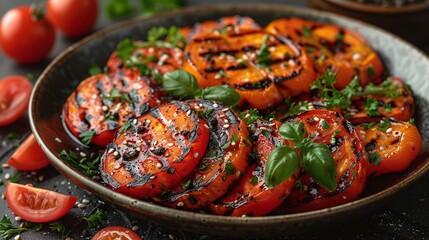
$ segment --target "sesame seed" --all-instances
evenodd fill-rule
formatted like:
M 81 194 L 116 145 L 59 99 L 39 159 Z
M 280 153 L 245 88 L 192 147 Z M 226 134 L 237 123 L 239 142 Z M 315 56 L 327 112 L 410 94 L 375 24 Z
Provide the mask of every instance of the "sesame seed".
M 23 219 L 21 217 L 17 216 L 15 217 L 15 221 L 21 221 Z
M 154 180 L 156 177 L 157 176 L 153 175 L 150 177 L 150 180 Z
M 247 217 L 247 216 L 248 215 L 244 214 L 240 217 L 244 218 Z
M 184 206 L 184 202 L 182 201 L 181 201 L 177 203 L 177 206 L 180 207 Z
M 137 119 L 133 119 L 132 123 L 135 125 L 137 124 Z
M 154 151 L 156 149 L 154 147 L 150 147 L 149 149 L 150 151 Z
M 8 180 L 11 178 L 10 173 L 6 173 L 4 177 L 7 181 Z
M 136 144 L 141 144 L 142 142 L 142 140 L 138 140 L 137 139 Z
M 226 108 L 222 109 L 223 112 L 225 112 L 229 111 L 229 108 Z
M 386 131 L 386 133 L 388 133 L 392 132 L 392 128 L 388 128 Z
M 229 123 L 228 119 L 224 119 L 224 123 Z
M 6 169 L 10 167 L 7 163 L 3 163 L 2 166 L 2 168 Z
M 199 154 L 200 153 L 195 153 L 194 156 L 194 158 L 198 158 Z
M 19 226 L 22 228 L 25 226 L 25 222 L 22 222 L 22 224 L 21 222 Z
M 169 157 L 171 155 L 167 153 L 166 155 L 165 153 L 165 157 Z
M 118 162 L 116 165 L 115 163 L 114 170 L 117 170 L 121 168 L 121 166 Z
M 262 126 L 261 125 L 260 130 L 267 130 L 267 128 Z
M 105 112 L 108 111 L 108 107 L 104 105 L 103 105 L 101 109 Z
M 228 127 L 229 129 L 229 124 L 225 124 L 224 126 L 223 124 L 223 128 L 227 129 Z
M 296 64 L 294 60 L 293 59 L 289 59 L 291 60 L 288 60 L 288 64 L 293 67 L 297 65 Z
M 140 147 L 136 147 L 136 151 L 141 151 L 141 148 Z
M 87 156 L 86 153 L 82 152 L 80 152 L 80 156 L 82 157 L 86 157 Z
M 132 230 L 135 231 L 139 230 L 139 227 L 135 225 L 135 226 L 132 227 Z
M 314 117 L 314 121 L 318 122 L 320 119 L 318 117 Z
M 190 116 L 191 112 L 191 110 L 188 110 L 186 113 L 187 116 Z
M 152 120 L 146 119 L 145 122 L 149 124 L 151 121 Z
M 275 118 L 270 118 L 269 121 L 273 121 L 274 119 Z
M 170 234 L 168 236 L 171 240 L 175 239 L 174 235 Z
M 359 53 L 355 53 L 352 55 L 352 59 L 355 60 L 357 60 L 361 58 L 361 55 Z
M 158 162 L 156 165 L 157 168 L 161 168 L 162 166 L 162 164 Z
M 154 48 L 152 47 L 151 47 L 148 49 L 149 53 L 153 53 L 154 52 Z
M 217 74 L 213 77 L 216 79 L 220 79 L 222 76 L 219 74 Z
M 243 79 L 243 82 L 247 82 L 251 81 L 247 78 Z
M 236 142 L 232 142 L 231 145 L 234 146 L 236 145 Z
M 250 114 L 248 112 L 245 116 L 245 118 L 249 118 L 250 116 Z
M 168 143 L 167 146 L 170 147 L 174 146 L 174 143 Z
M 219 105 L 216 103 L 214 103 L 213 106 L 215 108 L 217 108 Z
M 241 171 L 237 171 L 236 173 L 236 177 L 240 177 L 241 173 Z
M 87 207 L 87 205 L 82 203 L 79 203 L 77 206 L 78 208 L 83 209 Z
M 203 107 L 203 106 L 200 102 L 198 105 L 199 107 Z
M 14 240 L 18 240 L 21 239 L 19 234 L 15 236 L 14 239 Z
M 206 124 L 204 124 L 204 127 L 208 129 L 209 129 L 209 126 Z
M 61 139 L 57 137 L 56 136 L 55 141 L 58 143 L 62 143 Z
M 42 175 L 38 177 L 38 181 L 42 182 L 44 180 L 44 176 Z
M 37 174 L 37 172 L 36 171 L 32 171 L 29 173 L 33 176 L 36 176 Z
M 118 151 L 114 151 L 113 154 L 114 156 L 118 156 L 119 154 L 119 152 Z
M 108 154 L 111 154 L 114 150 L 115 149 L 111 148 L 108 150 Z
M 83 199 L 82 202 L 84 204 L 89 204 L 90 202 L 91 201 L 87 199 Z
M 2 195 L 1 193 L 1 198 L 4 199 L 6 199 L 6 197 L 4 193 Z

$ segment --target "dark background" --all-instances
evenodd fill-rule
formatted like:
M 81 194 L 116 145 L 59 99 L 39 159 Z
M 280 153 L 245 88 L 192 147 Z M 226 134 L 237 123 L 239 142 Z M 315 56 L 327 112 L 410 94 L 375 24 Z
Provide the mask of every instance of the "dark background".
M 99 201 L 86 192 L 73 185 L 53 168 L 49 167 L 35 173 L 20 173 L 19 178 L 19 183 L 32 183 L 36 186 L 80 197 L 79 202 L 86 198 L 92 202 L 84 209 L 75 207 L 64 217 L 59 221 L 67 227 L 64 235 L 49 229 L 49 224 L 44 224 L 42 230 L 37 232 L 30 230 L 21 234 L 21 239 L 63 239 L 67 238 L 78 239 L 88 239 L 103 226 L 120 225 L 130 228 L 138 227 L 137 233 L 144 239 L 221 239 L 221 237 L 190 233 L 164 227 L 143 221 L 125 214 L 111 206 Z M 429 176 L 426 176 L 391 199 L 387 199 L 382 207 L 373 213 L 352 219 L 320 231 L 288 236 L 286 232 L 283 239 L 319 239 L 323 238 L 336 239 L 429 239 L 429 206 L 427 198 L 429 193 Z M 33 65 L 20 65 L 7 58 L 0 51 L 0 79 L 5 76 L 15 74 L 26 75 L 31 74 L 36 78 L 49 62 L 63 50 L 79 39 L 66 39 L 58 33 L 57 40 L 54 48 L 47 60 Z M 10 126 L 0 128 L 0 163 L 5 163 L 14 150 L 16 145 L 29 134 L 28 118 L 24 117 L 16 123 Z M 97 208 L 103 211 L 105 216 L 101 225 L 90 229 L 83 218 L 94 212 Z M 14 6 L 42 1 L 15 0 L 0 0 L 0 17 L 8 10 Z M 8 208 L 5 200 L 0 199 L 0 218 L 7 214 L 16 227 L 22 222 L 15 221 L 14 216 Z M 117 21 L 108 20 L 104 13 L 104 9 L 100 9 L 100 17 L 95 30 L 103 28 Z M 287 1 L 264 0 L 268 3 L 281 3 L 306 7 L 306 1 L 295 0 Z M 15 170 L 11 168 L 7 169 L 0 169 L 0 177 L 4 182 L 7 174 L 14 176 L 19 173 Z M 185 3 L 191 5 L 207 3 L 214 3 L 214 1 L 202 0 L 190 0 Z M 216 3 L 229 2 L 246 2 L 250 4 L 257 1 L 216 1 Z M 4 186 L 0 186 L 0 193 L 4 192 Z M 12 132 L 18 135 L 11 137 Z

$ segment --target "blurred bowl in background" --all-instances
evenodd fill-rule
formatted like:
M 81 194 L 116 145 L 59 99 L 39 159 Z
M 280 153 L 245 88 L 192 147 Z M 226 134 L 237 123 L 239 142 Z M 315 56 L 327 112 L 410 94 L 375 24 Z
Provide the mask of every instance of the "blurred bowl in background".
M 429 22 L 429 1 L 410 3 L 400 6 L 396 5 L 381 5 L 369 4 L 368 2 L 344 0 L 309 0 L 308 2 L 309 6 L 313 8 L 340 14 L 364 21 L 378 26 L 387 30 L 420 47 L 429 45 L 429 34 L 427 34 L 427 25 Z

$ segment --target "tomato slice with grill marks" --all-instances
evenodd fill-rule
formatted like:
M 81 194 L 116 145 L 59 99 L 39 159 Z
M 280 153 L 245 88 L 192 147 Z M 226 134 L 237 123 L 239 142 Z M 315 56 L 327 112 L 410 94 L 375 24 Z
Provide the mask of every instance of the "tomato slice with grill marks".
M 265 172 L 265 167 L 268 157 L 275 148 L 284 144 L 284 140 L 278 135 L 278 129 L 282 124 L 277 121 L 273 121 L 257 120 L 254 124 L 250 126 L 251 136 L 253 143 L 253 150 L 248 159 L 249 165 L 242 178 L 238 181 L 227 195 L 217 200 L 209 206 L 215 214 L 224 215 L 228 215 L 240 217 L 245 216 L 263 216 L 275 209 L 286 199 L 295 185 L 295 181 L 299 171 L 298 169 L 295 175 L 290 177 L 283 182 L 270 189 L 265 186 L 264 176 Z
M 287 19 L 278 19 L 271 22 L 266 26 L 266 30 L 270 33 L 288 38 L 302 46 L 305 50 L 314 60 L 315 67 L 319 73 L 323 73 L 329 68 L 335 72 L 337 77 L 336 88 L 341 89 L 345 88 L 355 75 L 358 75 L 362 87 L 369 82 L 379 83 L 384 72 L 384 67 L 377 53 L 371 47 L 364 37 L 354 31 L 331 24 L 318 23 L 298 18 L 289 18 Z
M 128 69 L 123 72 L 119 71 L 115 74 L 101 74 L 90 77 L 81 82 L 75 91 L 71 94 L 67 100 L 63 110 L 63 116 L 67 127 L 76 138 L 81 134 L 87 131 L 93 131 L 94 135 L 90 143 L 104 147 L 113 140 L 115 134 L 118 128 L 122 126 L 127 120 L 133 117 L 137 117 L 147 112 L 153 107 L 159 105 L 158 93 L 150 86 L 148 78 L 140 76 L 139 72 L 132 69 Z
M 232 185 L 244 172 L 247 166 L 247 155 L 250 151 L 251 145 L 247 138 L 248 134 L 246 125 L 233 111 L 222 104 L 207 100 L 192 100 L 188 102 L 195 111 L 206 121 L 208 129 L 210 129 L 210 139 L 207 151 L 194 170 L 177 184 L 160 195 L 155 200 L 163 204 L 185 209 L 194 209 L 206 206 L 221 196 L 225 194 Z
M 310 85 L 316 78 L 312 61 L 304 51 L 298 46 L 289 41 L 284 41 L 260 29 L 237 29 L 228 31 L 224 34 L 214 33 L 201 34 L 193 38 L 185 49 L 186 60 L 183 68 L 193 74 L 201 87 L 205 87 L 226 84 L 236 89 L 241 96 L 242 102 L 254 108 L 263 109 L 275 106 L 284 98 L 310 91 Z
M 172 101 L 153 109 L 148 113 L 128 122 L 128 129 L 120 132 L 106 150 L 101 160 L 102 179 L 110 187 L 116 191 L 131 196 L 141 198 L 153 197 L 175 185 L 192 171 L 206 152 L 209 136 L 209 130 L 205 127 L 206 122 L 198 117 L 197 113 L 187 103 Z
M 40 188 L 36 188 L 31 185 L 23 185 L 10 182 L 7 182 L 5 192 L 8 205 L 12 212 L 23 219 L 32 222 L 40 223 L 53 221 L 58 219 L 65 215 L 74 205 L 77 200 L 77 198 L 73 196 L 64 195 L 56 192 Z
M 421 151 L 422 147 L 422 139 L 416 126 L 405 122 L 392 122 L 388 127 L 382 130 L 379 123 L 376 125 L 364 132 L 363 137 L 366 151 L 368 152 L 371 161 L 368 168 L 368 175 L 377 175 L 405 170 L 418 155 Z
M 352 201 L 358 197 L 364 187 L 366 179 L 366 172 L 368 164 L 368 159 L 365 153 L 364 145 L 360 135 L 353 126 L 353 125 L 336 112 L 322 109 L 318 109 L 300 114 L 295 117 L 287 120 L 302 122 L 309 137 L 315 142 L 327 145 L 331 151 L 336 164 L 337 174 L 337 184 L 335 190 L 330 191 L 319 184 L 307 173 L 301 172 L 296 185 L 290 196 L 286 201 L 290 207 L 285 212 L 302 212 L 325 208 L 342 204 Z

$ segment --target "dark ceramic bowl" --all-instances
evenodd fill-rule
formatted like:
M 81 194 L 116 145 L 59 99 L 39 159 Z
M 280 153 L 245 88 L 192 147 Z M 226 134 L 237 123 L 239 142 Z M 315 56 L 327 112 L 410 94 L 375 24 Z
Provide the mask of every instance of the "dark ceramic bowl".
M 429 168 L 428 146 L 429 126 L 429 113 L 425 108 L 429 101 L 429 60 L 418 50 L 390 34 L 369 25 L 332 14 L 316 11 L 289 7 L 284 5 L 267 5 L 263 4 L 241 5 L 200 6 L 167 13 L 148 18 L 139 18 L 124 22 L 96 33 L 70 47 L 53 61 L 42 74 L 35 85 L 30 104 L 30 123 L 35 136 L 50 159 L 52 165 L 74 183 L 104 200 L 146 220 L 181 229 L 223 235 L 249 236 L 274 235 L 282 235 L 307 231 L 328 225 L 374 209 L 381 202 L 407 186 L 423 175 Z M 416 118 L 425 143 L 423 152 L 405 172 L 386 175 L 368 183 L 365 191 L 360 198 L 350 203 L 322 210 L 296 214 L 241 218 L 227 217 L 173 209 L 129 197 L 115 192 L 88 177 L 72 163 L 60 159 L 57 154 L 64 149 L 73 149 L 81 147 L 71 139 L 64 129 L 60 118 L 62 107 L 67 97 L 84 78 L 88 77 L 88 70 L 94 63 L 103 66 L 118 42 L 123 38 L 144 39 L 149 28 L 161 25 L 168 25 L 186 26 L 202 20 L 212 19 L 233 14 L 247 15 L 254 18 L 258 23 L 265 25 L 271 20 L 281 17 L 297 16 L 324 22 L 330 22 L 353 29 L 363 34 L 379 52 L 391 74 L 402 78 L 414 88 L 418 102 Z

